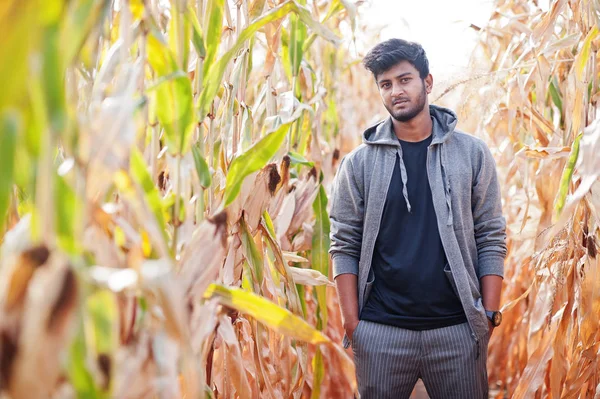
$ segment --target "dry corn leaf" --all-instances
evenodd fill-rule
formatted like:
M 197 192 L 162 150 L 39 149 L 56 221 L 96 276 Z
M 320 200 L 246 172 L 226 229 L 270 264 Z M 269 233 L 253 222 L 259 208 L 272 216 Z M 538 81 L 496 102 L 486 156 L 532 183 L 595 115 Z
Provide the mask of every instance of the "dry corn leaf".
M 78 284 L 74 273 L 63 257 L 57 254 L 52 254 L 47 263 L 47 267 L 38 270 L 31 280 L 24 306 L 22 323 L 18 340 L 19 344 L 17 354 L 11 369 L 11 376 L 8 388 L 8 394 L 15 398 L 37 398 L 48 397 L 60 378 L 61 373 L 60 358 L 57 354 L 65 354 L 67 350 L 67 345 L 71 336 L 78 295 Z M 33 372 L 36 378 L 30 378 Z
M 320 272 L 316 270 L 310 269 L 305 269 L 296 267 L 292 267 L 291 269 L 293 279 L 295 283 L 300 284 L 314 286 L 319 286 L 323 285 L 330 286 L 336 286 L 329 279 Z

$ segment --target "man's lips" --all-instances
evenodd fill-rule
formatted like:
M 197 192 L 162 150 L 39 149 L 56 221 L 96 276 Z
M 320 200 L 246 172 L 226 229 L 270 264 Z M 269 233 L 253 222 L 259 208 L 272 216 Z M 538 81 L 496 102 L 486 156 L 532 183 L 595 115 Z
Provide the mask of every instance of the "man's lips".
M 393 105 L 404 104 L 402 103 L 407 103 L 410 101 L 406 99 L 401 99 L 403 100 L 397 100 L 393 102 Z

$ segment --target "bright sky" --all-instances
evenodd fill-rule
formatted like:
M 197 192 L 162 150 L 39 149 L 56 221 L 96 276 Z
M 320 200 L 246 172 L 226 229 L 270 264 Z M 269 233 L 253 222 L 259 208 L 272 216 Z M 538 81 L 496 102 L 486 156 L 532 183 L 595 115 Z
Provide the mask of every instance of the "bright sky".
M 382 40 L 395 37 L 417 42 L 423 45 L 429 60 L 431 72 L 435 80 L 448 79 L 468 65 L 469 57 L 477 38 L 477 32 L 469 26 L 473 24 L 481 27 L 485 25 L 491 15 L 493 4 L 492 0 L 371 0 L 362 6 L 361 19 L 375 32 L 379 30 L 378 26 L 385 26 L 381 34 Z

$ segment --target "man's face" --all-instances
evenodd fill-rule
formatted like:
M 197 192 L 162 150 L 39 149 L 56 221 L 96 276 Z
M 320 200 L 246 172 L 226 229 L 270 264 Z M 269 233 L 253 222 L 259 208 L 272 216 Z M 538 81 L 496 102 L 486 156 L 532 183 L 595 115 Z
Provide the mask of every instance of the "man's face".
M 431 92 L 432 79 L 430 74 L 424 80 L 420 78 L 419 72 L 409 61 L 402 61 L 393 67 L 377 76 L 377 83 L 382 100 L 384 105 L 392 117 L 398 121 L 402 122 L 406 122 L 412 119 L 422 111 L 427 104 L 427 95 Z

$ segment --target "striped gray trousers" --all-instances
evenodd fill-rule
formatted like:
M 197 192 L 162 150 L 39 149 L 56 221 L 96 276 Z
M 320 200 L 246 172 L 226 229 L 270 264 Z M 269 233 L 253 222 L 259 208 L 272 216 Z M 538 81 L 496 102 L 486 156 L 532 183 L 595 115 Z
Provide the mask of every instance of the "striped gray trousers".
M 416 331 L 361 320 L 353 334 L 352 345 L 355 361 L 359 392 L 362 399 L 396 399 L 409 398 L 417 380 L 421 378 L 431 399 L 478 399 L 488 398 L 488 385 L 486 368 L 488 337 L 482 342 L 481 353 L 478 353 L 476 342 L 467 323 L 432 330 Z

